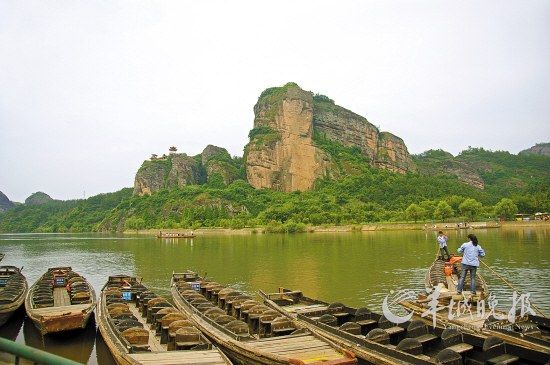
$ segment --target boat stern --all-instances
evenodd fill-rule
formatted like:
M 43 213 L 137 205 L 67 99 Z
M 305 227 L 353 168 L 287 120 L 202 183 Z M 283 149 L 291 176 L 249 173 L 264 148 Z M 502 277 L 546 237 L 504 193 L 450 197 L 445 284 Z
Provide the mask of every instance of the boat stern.
M 40 330 L 43 335 L 51 333 L 55 333 L 85 328 L 88 320 L 90 316 L 90 312 L 81 311 L 79 312 L 70 312 L 59 315 L 50 316 L 46 315 L 42 316 L 36 321 Z

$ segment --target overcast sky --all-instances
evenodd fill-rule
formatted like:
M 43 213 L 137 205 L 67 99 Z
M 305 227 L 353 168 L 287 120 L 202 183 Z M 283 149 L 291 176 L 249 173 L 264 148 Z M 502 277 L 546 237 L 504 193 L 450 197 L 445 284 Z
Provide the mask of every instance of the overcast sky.
M 58 199 L 78 198 L 133 185 L 134 172 L 151 153 L 163 154 L 171 144 L 189 154 L 198 154 L 208 143 L 226 147 L 232 155 L 241 155 L 253 122 L 253 106 L 263 89 L 294 81 L 305 89 L 328 95 L 340 105 L 368 118 L 372 123 L 403 138 L 411 153 L 419 153 L 431 148 L 441 148 L 456 154 L 470 145 L 517 152 L 536 143 L 550 140 L 550 1 L 328 1 L 74 1 L 1 1 L 0 6 L 0 190 L 13 200 L 20 201 L 39 189 Z

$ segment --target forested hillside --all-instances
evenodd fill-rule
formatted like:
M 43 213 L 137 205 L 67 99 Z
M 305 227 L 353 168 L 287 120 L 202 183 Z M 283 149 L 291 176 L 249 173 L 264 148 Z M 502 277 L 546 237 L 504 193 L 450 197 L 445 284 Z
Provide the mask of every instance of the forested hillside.
M 538 211 L 550 211 L 550 157 L 531 155 L 513 155 L 507 152 L 493 152 L 481 149 L 468 149 L 455 157 L 443 151 L 430 151 L 414 157 L 420 173 L 400 174 L 370 167 L 363 154 L 352 147 L 345 147 L 316 134 L 315 143 L 330 155 L 336 167 L 333 177 L 317 180 L 313 190 L 302 192 L 297 191 L 289 193 L 265 189 L 255 189 L 244 180 L 237 180 L 226 185 L 222 177 L 213 176 L 206 184 L 161 190 L 150 195 L 132 195 L 132 190 L 128 188 L 114 193 L 102 194 L 84 200 L 66 201 L 54 201 L 35 206 L 17 206 L 0 216 L 0 232 L 18 232 L 113 231 L 126 229 L 222 227 L 234 228 L 263 226 L 272 231 L 300 231 L 307 225 L 338 224 L 355 224 L 385 221 L 410 221 L 464 219 L 468 220 L 493 218 L 497 215 L 510 217 L 516 212 L 532 213 Z M 461 171 L 483 180 L 483 190 L 459 179 Z

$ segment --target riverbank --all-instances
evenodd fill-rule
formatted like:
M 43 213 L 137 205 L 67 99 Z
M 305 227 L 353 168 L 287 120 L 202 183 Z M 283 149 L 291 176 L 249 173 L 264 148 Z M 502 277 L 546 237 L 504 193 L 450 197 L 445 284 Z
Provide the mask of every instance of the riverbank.
M 457 223 L 449 222 L 423 223 L 382 223 L 358 225 L 328 226 L 310 226 L 306 227 L 306 232 L 311 233 L 340 233 L 359 232 L 382 231 L 435 230 L 452 230 L 457 229 Z M 136 234 L 152 236 L 156 236 L 161 231 L 164 233 L 188 233 L 192 232 L 196 235 L 238 235 L 261 234 L 265 233 L 266 227 L 259 227 L 255 228 L 244 228 L 240 229 L 220 228 L 200 228 L 195 230 L 183 229 L 152 229 L 136 231 L 132 230 L 126 230 L 124 234 Z M 461 227 L 459 228 L 468 230 L 493 229 L 502 229 L 524 227 L 550 227 L 550 221 L 506 221 L 504 222 L 469 222 L 467 228 Z

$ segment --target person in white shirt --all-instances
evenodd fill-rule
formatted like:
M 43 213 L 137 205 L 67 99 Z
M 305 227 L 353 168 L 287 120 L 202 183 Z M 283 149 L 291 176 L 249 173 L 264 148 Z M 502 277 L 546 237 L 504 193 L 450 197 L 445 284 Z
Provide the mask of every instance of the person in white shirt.
M 450 255 L 448 251 L 447 245 L 448 237 L 442 232 L 444 231 L 439 231 L 438 233 L 437 240 L 439 244 L 440 251 L 442 259 L 446 261 L 450 260 Z

